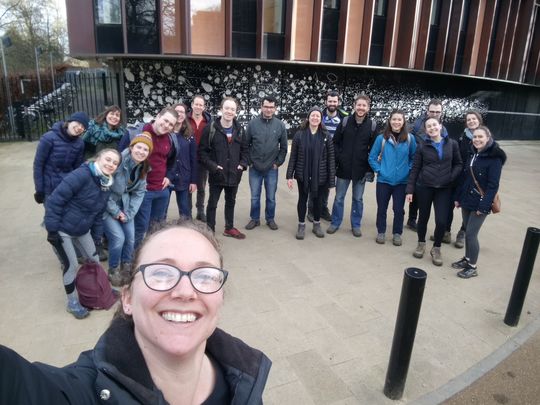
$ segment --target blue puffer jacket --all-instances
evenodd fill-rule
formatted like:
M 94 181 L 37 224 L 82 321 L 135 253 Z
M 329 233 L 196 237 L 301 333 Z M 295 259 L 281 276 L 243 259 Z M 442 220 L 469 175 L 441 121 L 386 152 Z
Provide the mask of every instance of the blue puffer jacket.
M 84 160 L 84 141 L 79 137 L 74 137 L 67 134 L 63 127 L 64 122 L 58 122 L 53 125 L 52 129 L 43 136 L 40 140 L 37 148 L 33 166 L 34 183 L 36 192 L 50 195 L 66 175 L 81 165 Z
M 177 144 L 174 165 L 168 169 L 166 177 L 171 181 L 171 188 L 178 191 L 187 190 L 190 184 L 197 184 L 197 145 L 194 137 L 192 136 L 186 139 L 182 133 L 177 133 L 172 135 L 177 138 Z
M 52 232 L 61 231 L 71 236 L 80 236 L 88 232 L 95 222 L 99 225 L 102 220 L 102 215 L 105 209 L 110 193 L 110 189 L 104 190 L 102 189 L 99 178 L 93 175 L 88 164 L 84 164 L 66 176 L 46 201 L 45 220 L 45 226 L 48 232 Z
M 471 148 L 475 153 L 469 160 L 463 173 L 464 177 L 463 183 L 459 187 L 456 193 L 457 194 L 456 201 L 458 201 L 461 207 L 471 211 L 479 211 L 486 214 L 490 213 L 493 200 L 498 190 L 502 167 L 506 161 L 506 154 L 495 141 L 482 151 L 478 153 L 473 146 Z M 483 198 L 480 191 L 476 186 L 471 173 L 471 168 L 478 183 L 484 194 Z
M 372 168 L 377 175 L 377 182 L 391 184 L 389 185 L 407 184 L 409 173 L 413 162 L 416 149 L 416 142 L 414 136 L 408 134 L 408 141 L 404 142 L 400 142 L 396 145 L 394 138 L 390 136 L 384 143 L 384 147 L 380 162 L 379 160 L 384 138 L 382 134 L 376 138 L 369 155 L 369 162 Z
M 142 164 L 136 164 L 131 157 L 131 149 L 127 148 L 121 153 L 122 160 L 114 175 L 114 181 L 110 189 L 111 193 L 107 203 L 107 206 L 104 218 L 109 215 L 116 219 L 121 210 L 126 216 L 128 222 L 133 220 L 138 211 L 146 193 L 146 178 L 140 180 L 140 172 L 142 169 Z M 134 182 L 130 182 L 130 178 L 133 171 Z

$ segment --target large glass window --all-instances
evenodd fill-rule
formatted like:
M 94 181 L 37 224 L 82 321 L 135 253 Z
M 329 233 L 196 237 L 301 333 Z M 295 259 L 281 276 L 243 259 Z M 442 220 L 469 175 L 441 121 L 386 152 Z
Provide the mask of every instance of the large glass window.
M 426 58 L 424 66 L 425 70 L 433 70 L 434 66 L 436 52 L 437 42 L 438 35 L 440 30 L 440 26 L 441 4 L 440 0 L 433 0 L 432 5 L 431 11 L 428 44 L 426 54 Z
M 285 28 L 285 19 L 287 3 L 287 0 L 264 0 L 264 20 L 263 24 L 264 36 L 264 42 L 263 57 L 270 59 L 284 59 Z
M 462 15 L 461 24 L 459 31 L 458 45 L 455 66 L 454 73 L 458 74 L 462 73 L 463 60 L 468 22 L 470 10 L 470 0 L 465 0 L 463 3 Z M 477 35 L 481 35 L 478 32 Z
M 257 20 L 257 0 L 233 0 L 232 37 L 232 56 L 237 57 L 241 57 L 256 58 L 256 42 Z
M 181 38 L 179 1 L 174 0 L 161 0 L 161 32 L 163 53 L 181 53 Z
M 191 48 L 192 54 L 213 55 L 223 56 L 225 52 L 225 0 L 199 0 L 195 1 L 191 1 Z
M 160 50 L 158 34 L 158 15 L 157 0 L 126 0 L 127 39 L 129 53 L 136 53 L 159 54 Z
M 320 49 L 320 60 L 324 62 L 335 62 L 336 60 L 337 48 L 339 29 L 340 6 L 341 0 L 325 0 L 323 10 L 323 18 Z
M 96 49 L 98 53 L 124 53 L 122 25 L 121 0 L 95 0 L 94 3 L 95 28 L 96 42 Z
M 386 26 L 388 0 L 377 0 L 375 4 L 371 42 L 370 46 L 369 65 L 382 65 Z

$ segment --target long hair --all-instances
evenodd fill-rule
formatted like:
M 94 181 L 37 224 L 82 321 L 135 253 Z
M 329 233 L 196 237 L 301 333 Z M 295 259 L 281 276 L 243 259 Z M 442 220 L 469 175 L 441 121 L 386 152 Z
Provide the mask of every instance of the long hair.
M 397 114 L 401 115 L 403 119 L 403 125 L 401 129 L 397 138 L 397 142 L 399 143 L 408 141 L 408 134 L 405 114 L 403 110 L 397 109 L 391 110 L 391 112 L 387 120 L 383 134 L 384 140 L 388 140 L 392 134 L 392 129 L 390 123 L 392 117 Z
M 309 111 L 307 115 L 305 120 L 301 123 L 300 127 L 301 129 L 305 129 L 309 128 L 309 118 L 312 112 L 317 112 L 320 114 L 321 118 L 321 122 L 319 123 L 318 130 L 319 130 L 323 133 L 324 133 L 328 132 L 326 127 L 325 126 L 322 121 L 322 112 L 320 109 L 312 107 Z
M 115 130 L 119 127 L 121 126 L 122 112 L 119 106 L 115 105 L 110 105 L 112 106 L 107 107 L 104 111 L 97 116 L 94 120 L 96 124 L 101 125 L 106 122 L 106 118 L 109 113 L 119 111 L 120 113 L 120 119 L 119 123 L 115 126 L 110 126 L 110 130 Z
M 185 113 L 185 118 L 182 123 L 180 127 L 177 131 L 178 132 L 182 134 L 184 138 L 189 139 L 193 134 L 193 130 L 187 118 L 188 106 L 184 103 L 177 103 L 172 106 L 175 110 L 176 112 L 176 107 L 181 105 L 184 109 Z

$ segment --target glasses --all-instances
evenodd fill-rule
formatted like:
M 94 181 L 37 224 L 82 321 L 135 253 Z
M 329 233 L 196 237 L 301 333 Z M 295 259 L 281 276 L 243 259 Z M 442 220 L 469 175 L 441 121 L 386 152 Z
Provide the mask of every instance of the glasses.
M 178 284 L 184 275 L 188 277 L 193 288 L 197 291 L 204 294 L 211 294 L 220 290 L 224 285 L 228 275 L 228 271 L 213 267 L 200 267 L 187 272 L 181 270 L 176 267 L 169 264 L 160 263 L 142 264 L 138 269 L 142 274 L 146 286 L 152 290 L 163 292 L 171 290 Z

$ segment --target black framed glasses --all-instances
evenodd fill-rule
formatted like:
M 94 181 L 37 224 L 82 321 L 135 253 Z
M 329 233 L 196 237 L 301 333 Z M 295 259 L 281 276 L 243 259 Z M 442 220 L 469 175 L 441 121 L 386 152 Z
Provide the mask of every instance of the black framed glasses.
M 196 291 L 205 294 L 210 294 L 215 293 L 221 289 L 227 280 L 228 272 L 219 268 L 208 266 L 196 268 L 188 272 L 183 271 L 172 265 L 164 263 L 150 263 L 139 266 L 137 270 L 141 272 L 146 286 L 152 290 L 163 292 L 173 289 L 180 281 L 183 276 L 187 276 L 191 284 Z

